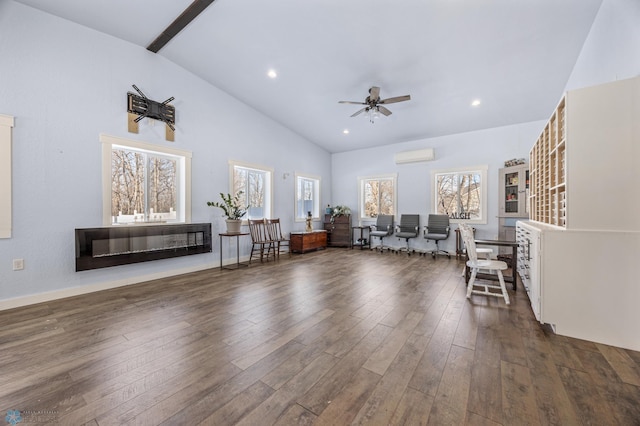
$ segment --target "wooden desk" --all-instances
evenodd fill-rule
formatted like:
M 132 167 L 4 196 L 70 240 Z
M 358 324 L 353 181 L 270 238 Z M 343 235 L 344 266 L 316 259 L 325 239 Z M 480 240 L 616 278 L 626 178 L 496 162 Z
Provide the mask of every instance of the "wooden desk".
M 476 245 L 482 245 L 512 247 L 511 276 L 512 277 L 504 276 L 505 282 L 510 282 L 514 291 L 517 290 L 517 253 L 518 243 L 514 241 L 486 240 L 480 240 L 476 239 L 475 241 Z M 498 280 L 498 275 L 477 273 L 477 278 L 481 279 Z M 470 276 L 469 268 L 465 264 L 465 282 L 468 283 Z
M 310 232 L 290 232 L 290 251 L 293 253 L 303 253 L 314 250 L 323 249 L 327 247 L 327 230 L 317 230 Z
M 248 233 L 219 233 L 220 245 L 220 269 L 238 269 L 242 266 L 246 267 L 249 264 L 245 263 L 240 263 L 239 258 L 239 237 L 249 235 Z M 236 252 L 237 256 L 236 263 L 224 266 L 222 262 L 223 261 L 222 256 L 222 243 L 223 237 L 229 238 L 236 237 Z

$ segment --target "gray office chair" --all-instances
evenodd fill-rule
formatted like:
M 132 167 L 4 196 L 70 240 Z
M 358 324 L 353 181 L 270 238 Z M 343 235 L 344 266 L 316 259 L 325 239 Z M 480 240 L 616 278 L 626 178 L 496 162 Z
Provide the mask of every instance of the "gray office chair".
M 370 230 L 369 236 L 371 242 L 373 237 L 376 237 L 380 239 L 380 246 L 375 247 L 371 246 L 371 250 L 380 250 L 381 254 L 385 248 L 389 249 L 389 246 L 385 246 L 383 241 L 384 237 L 392 235 L 393 231 L 393 225 L 394 215 L 378 215 L 375 225 L 371 225 Z
M 430 214 L 428 217 L 428 223 L 424 230 L 424 239 L 435 241 L 436 249 L 431 252 L 432 257 L 435 258 L 437 254 L 444 254 L 450 259 L 450 254 L 446 251 L 439 248 L 438 243 L 441 240 L 446 240 L 449 236 L 450 227 L 449 216 L 445 214 Z
M 402 214 L 401 216 L 400 223 L 396 227 L 395 236 L 399 238 L 404 238 L 406 241 L 406 247 L 403 247 L 396 250 L 396 254 L 403 251 L 406 251 L 408 255 L 416 251 L 411 249 L 410 246 L 409 239 L 418 237 L 419 231 L 419 214 Z

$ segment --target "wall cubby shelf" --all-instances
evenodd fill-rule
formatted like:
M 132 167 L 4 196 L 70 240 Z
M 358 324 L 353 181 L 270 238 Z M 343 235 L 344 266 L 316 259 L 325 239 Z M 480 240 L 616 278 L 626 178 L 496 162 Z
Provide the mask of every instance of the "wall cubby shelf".
M 212 252 L 211 223 L 198 223 L 196 224 L 175 224 L 120 226 L 75 229 L 76 259 L 76 271 L 81 271 L 189 255 Z
M 567 91 L 530 152 L 530 221 L 517 221 L 516 236 L 519 246 L 519 273 L 529 296 L 535 317 L 542 323 L 549 324 L 558 334 L 640 351 L 639 330 L 640 312 L 638 308 L 637 255 L 640 250 L 640 224 L 636 214 L 640 209 L 638 186 L 640 179 L 640 76 Z

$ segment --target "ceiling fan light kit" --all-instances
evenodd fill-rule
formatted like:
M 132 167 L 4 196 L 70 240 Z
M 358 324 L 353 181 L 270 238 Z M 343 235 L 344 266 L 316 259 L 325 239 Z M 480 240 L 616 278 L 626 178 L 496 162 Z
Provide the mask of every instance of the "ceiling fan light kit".
M 362 105 L 367 105 L 350 116 L 354 117 L 364 112 L 369 121 L 373 124 L 375 119 L 379 118 L 381 114 L 387 117 L 393 113 L 390 110 L 382 105 L 406 101 L 411 99 L 410 95 L 398 96 L 381 100 L 379 95 L 380 91 L 380 88 L 376 86 L 372 86 L 369 90 L 369 96 L 366 97 L 364 102 L 350 101 L 339 101 L 339 103 Z

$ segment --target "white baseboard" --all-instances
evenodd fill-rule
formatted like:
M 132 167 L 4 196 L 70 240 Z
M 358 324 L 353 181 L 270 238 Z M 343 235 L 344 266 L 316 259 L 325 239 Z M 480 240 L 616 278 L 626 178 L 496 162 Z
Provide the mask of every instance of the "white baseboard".
M 163 278 L 180 275 L 203 270 L 216 268 L 220 267 L 219 262 L 215 262 L 215 264 L 209 263 L 191 267 L 178 269 L 128 278 L 119 280 L 93 284 L 84 286 L 63 289 L 31 295 L 10 299 L 0 300 L 0 311 L 12 309 L 40 303 L 43 303 L 65 298 L 126 286 Z M 224 264 L 231 264 L 237 261 L 234 259 L 224 259 Z M 241 261 L 249 260 L 247 255 L 246 259 L 241 258 Z

